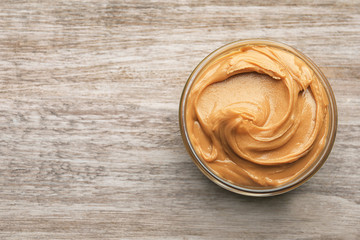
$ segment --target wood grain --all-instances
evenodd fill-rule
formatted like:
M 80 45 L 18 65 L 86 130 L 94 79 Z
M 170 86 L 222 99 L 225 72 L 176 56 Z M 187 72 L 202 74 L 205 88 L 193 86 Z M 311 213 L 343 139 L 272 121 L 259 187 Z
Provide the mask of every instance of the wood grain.
M 307 0 L 291 1 L 188 1 L 20 1 L 2 0 L 0 6 L 0 239 L 359 239 L 360 211 L 359 149 L 360 145 L 360 1 L 322 1 L 317 4 Z M 225 191 L 205 178 L 192 162 L 182 143 L 178 125 L 178 104 L 185 81 L 198 62 L 213 50 L 228 42 L 246 38 L 272 38 L 289 44 L 304 52 L 320 66 L 329 80 L 336 94 L 339 116 L 338 134 L 334 148 L 327 162 L 311 180 L 300 188 L 284 195 L 264 199 L 244 197 Z

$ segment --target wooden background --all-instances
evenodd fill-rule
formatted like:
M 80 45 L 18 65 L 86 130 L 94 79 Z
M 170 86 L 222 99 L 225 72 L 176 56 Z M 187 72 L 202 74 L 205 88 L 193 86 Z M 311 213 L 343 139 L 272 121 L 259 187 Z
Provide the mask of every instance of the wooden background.
M 320 1 L 315 5 L 312 0 L 286 1 L 280 4 L 278 0 L 266 1 L 149 1 L 21 1 L 1 0 L 0 8 L 0 239 L 321 239 L 359 239 L 360 211 L 360 1 Z M 307 183 L 298 189 L 284 195 L 268 198 L 255 198 L 240 196 L 222 189 L 203 176 L 189 157 L 182 143 L 178 125 L 178 104 L 185 81 L 198 62 L 216 48 L 234 40 L 259 37 L 276 39 L 296 47 L 315 61 L 325 73 L 334 89 L 338 105 L 339 121 L 337 140 L 329 159 L 320 171 Z

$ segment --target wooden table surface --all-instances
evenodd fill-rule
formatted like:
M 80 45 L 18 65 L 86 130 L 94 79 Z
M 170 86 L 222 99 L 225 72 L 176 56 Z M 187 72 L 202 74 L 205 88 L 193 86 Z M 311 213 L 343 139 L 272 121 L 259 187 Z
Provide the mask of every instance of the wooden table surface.
M 360 209 L 360 1 L 322 1 L 318 4 L 306 0 L 281 2 L 277 1 L 164 1 L 21 1 L 1 0 L 0 6 L 0 239 L 359 239 Z M 311 180 L 295 191 L 271 198 L 254 198 L 241 196 L 222 189 L 210 181 L 197 169 L 183 146 L 178 125 L 178 104 L 185 81 L 198 62 L 212 51 L 226 43 L 245 38 L 271 38 L 287 43 L 304 52 L 318 64 L 330 81 L 337 99 L 339 122 L 336 142 L 328 161 Z

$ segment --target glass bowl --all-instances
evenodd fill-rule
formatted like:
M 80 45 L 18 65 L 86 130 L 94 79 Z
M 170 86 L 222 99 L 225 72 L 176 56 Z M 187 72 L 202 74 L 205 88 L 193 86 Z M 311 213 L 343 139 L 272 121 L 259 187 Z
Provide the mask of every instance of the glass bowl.
M 204 175 L 205 175 L 212 181 L 223 188 L 236 193 L 249 196 L 255 196 L 262 197 L 278 195 L 287 192 L 300 186 L 312 177 L 322 166 L 328 157 L 332 149 L 335 139 L 337 128 L 337 109 L 334 94 L 328 81 L 319 68 L 306 56 L 297 50 L 285 44 L 271 40 L 255 39 L 249 39 L 247 40 L 242 40 L 230 43 L 219 48 L 203 59 L 193 71 L 189 77 L 186 83 L 181 97 L 179 109 L 179 121 L 182 138 L 185 146 L 191 157 L 194 162 Z M 236 185 L 219 176 L 208 167 L 206 165 L 197 154 L 193 147 L 189 138 L 185 119 L 187 98 L 192 85 L 202 71 L 211 63 L 217 59 L 237 49 L 247 45 L 265 45 L 282 49 L 291 53 L 304 61 L 314 72 L 322 84 L 326 92 L 329 102 L 328 106 L 329 122 L 329 127 L 327 135 L 325 147 L 316 160 L 307 170 L 294 180 L 283 185 L 272 187 L 253 187 Z

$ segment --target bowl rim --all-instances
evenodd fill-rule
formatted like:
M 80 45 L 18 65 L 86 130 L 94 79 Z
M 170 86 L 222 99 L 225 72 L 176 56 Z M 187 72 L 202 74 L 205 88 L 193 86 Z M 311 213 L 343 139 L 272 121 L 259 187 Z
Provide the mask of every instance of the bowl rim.
M 320 69 L 312 60 L 296 49 L 288 45 L 278 41 L 270 39 L 265 39 L 256 38 L 233 41 L 218 48 L 205 57 L 194 69 L 187 80 L 181 95 L 179 107 L 179 124 L 183 142 L 193 161 L 196 164 L 200 171 L 212 181 L 223 188 L 236 193 L 248 196 L 266 197 L 278 195 L 294 189 L 300 186 L 310 179 L 322 166 L 327 159 L 333 147 L 336 136 L 338 121 L 337 107 L 334 93 L 327 79 Z M 275 187 L 261 189 L 241 186 L 231 183 L 215 174 L 211 169 L 209 169 L 196 153 L 192 145 L 187 131 L 185 117 L 185 111 L 188 94 L 197 76 L 209 63 L 223 53 L 230 51 L 234 48 L 247 45 L 264 45 L 276 47 L 290 52 L 304 61 L 314 72 L 322 84 L 326 92 L 329 103 L 328 108 L 329 118 L 329 128 L 325 146 L 321 153 L 319 155 L 313 166 L 293 181 L 286 184 Z

